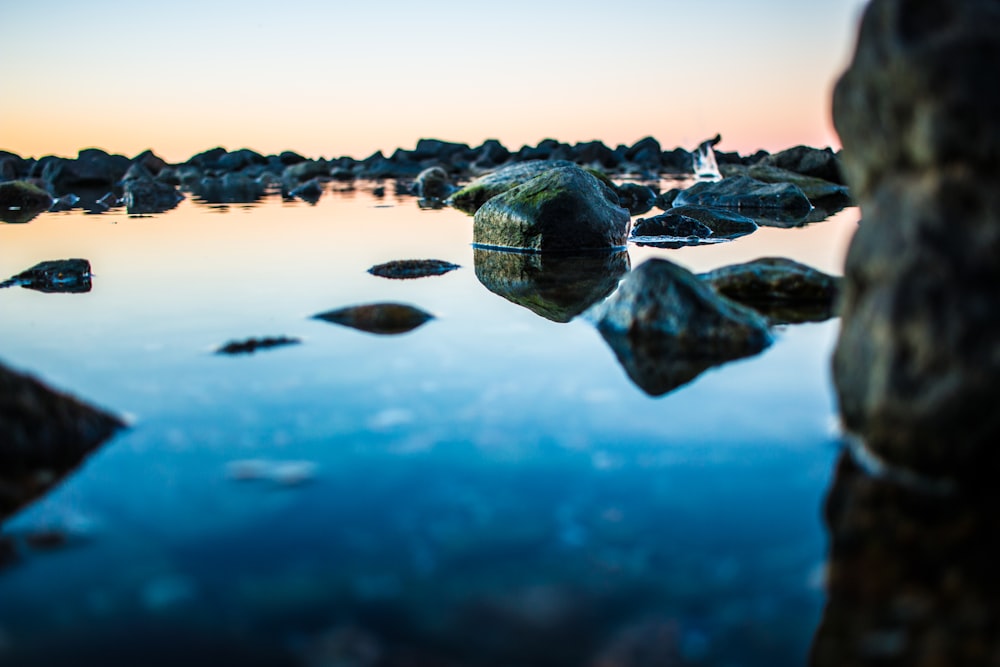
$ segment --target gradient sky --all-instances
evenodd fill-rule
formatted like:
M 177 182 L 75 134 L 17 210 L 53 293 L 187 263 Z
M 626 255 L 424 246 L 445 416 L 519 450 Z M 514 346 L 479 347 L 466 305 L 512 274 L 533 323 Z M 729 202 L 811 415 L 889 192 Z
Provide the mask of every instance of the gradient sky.
M 849 60 L 863 0 L 742 2 L 737 0 L 625 0 L 568 4 L 518 0 L 495 3 L 462 3 L 449 0 L 368 3 L 177 0 L 167 3 L 35 0 L 0 4 L 0 148 L 26 156 L 68 155 L 91 145 L 132 156 L 148 148 L 172 162 L 218 145 L 231 149 L 247 147 L 266 153 L 295 150 L 309 157 L 368 156 L 376 150 L 413 147 L 422 136 L 474 144 L 496 137 L 513 150 L 549 137 L 570 143 L 599 139 L 612 146 L 653 135 L 667 148 L 692 147 L 718 132 L 723 136 L 722 150 L 778 150 L 797 144 L 839 146 L 829 115 L 831 85 Z

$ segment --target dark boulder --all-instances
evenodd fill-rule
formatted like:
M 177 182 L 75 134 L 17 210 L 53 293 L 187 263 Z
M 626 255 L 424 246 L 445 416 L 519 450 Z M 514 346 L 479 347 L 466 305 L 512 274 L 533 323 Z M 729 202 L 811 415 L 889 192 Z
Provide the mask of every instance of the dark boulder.
M 57 158 L 47 161 L 42 169 L 41 178 L 50 184 L 55 194 L 62 194 L 75 190 L 108 188 L 119 182 L 132 162 L 122 155 L 111 155 L 101 149 L 86 149 L 80 151 L 76 160 Z
M 661 158 L 662 150 L 660 143 L 654 137 L 645 137 L 626 149 L 623 156 L 626 161 L 647 169 L 658 170 L 661 166 L 662 162 Z
M 511 157 L 511 152 L 498 141 L 499 140 L 491 139 L 486 141 L 480 146 L 473 150 L 473 163 L 475 168 L 479 169 L 495 167 L 507 162 Z
M 376 303 L 347 307 L 315 315 L 313 318 L 375 334 L 390 335 L 406 333 L 415 329 L 432 319 L 433 315 L 409 305 L 396 303 Z
M 845 183 L 839 160 L 831 148 L 819 149 L 800 145 L 777 153 L 758 157 L 754 156 L 749 160 L 750 164 L 755 164 L 774 167 L 838 184 L 844 185 Z
M 160 181 L 139 178 L 125 181 L 123 185 L 123 198 L 128 214 L 136 214 L 161 213 L 174 208 L 184 197 L 173 185 Z
M 688 239 L 692 237 L 696 239 L 704 239 L 713 236 L 712 229 L 697 219 L 674 212 L 669 212 L 650 218 L 639 218 L 633 227 L 632 240 L 666 237 L 672 239 Z
M 715 182 L 703 181 L 695 184 L 678 194 L 674 201 L 675 206 L 691 205 L 754 211 L 779 210 L 804 215 L 812 208 L 810 201 L 798 187 L 789 183 L 773 184 L 764 183 L 745 176 L 740 176 Z
M 310 204 L 316 204 L 321 197 L 324 191 L 324 186 L 316 177 L 300 184 L 287 193 L 289 197 L 300 199 Z
M 833 199 L 849 200 L 849 194 L 846 186 L 811 176 L 805 175 L 767 164 L 749 165 L 723 165 L 721 169 L 722 175 L 726 177 L 734 177 L 745 176 L 764 183 L 771 183 L 776 184 L 789 183 L 798 187 L 811 203 L 825 202 Z
M 222 170 L 232 172 L 241 170 L 254 165 L 266 165 L 268 162 L 264 156 L 252 150 L 244 148 L 221 155 L 216 162 L 216 168 Z
M 229 152 L 225 148 L 219 147 L 215 147 L 192 156 L 185 164 L 196 167 L 202 170 L 214 170 L 219 168 L 219 160 Z
M 46 260 L 0 283 L 0 287 L 19 286 L 47 293 L 80 293 L 89 292 L 92 287 L 91 281 L 92 275 L 90 263 L 85 259 Z
M 414 193 L 422 199 L 430 201 L 434 200 L 441 201 L 445 200 L 456 189 L 450 182 L 448 174 L 446 170 L 438 166 L 434 166 L 423 170 L 419 173 L 414 184 Z
M 659 395 L 687 382 L 709 367 L 760 352 L 772 342 L 767 321 L 756 313 L 721 297 L 686 269 L 666 260 L 651 258 L 626 276 L 616 293 L 593 309 L 592 314 L 601 333 L 615 352 L 629 376 L 647 393 Z
M 474 251 L 475 272 L 478 279 L 488 290 L 551 321 L 562 323 L 568 322 L 613 292 L 622 276 L 629 270 L 628 252 L 573 254 L 552 254 L 515 252 L 477 248 Z
M 572 147 L 572 155 L 571 159 L 579 164 L 593 167 L 613 170 L 619 166 L 621 162 L 621 157 L 617 155 L 614 151 L 599 141 L 594 141 L 579 143 Z
M 542 252 L 564 251 L 609 250 L 624 247 L 629 233 L 630 214 L 618 205 L 618 199 L 612 188 L 588 172 L 574 166 L 564 166 L 549 170 L 529 181 L 492 198 L 476 211 L 472 239 L 476 245 Z
M 698 275 L 717 292 L 730 299 L 750 307 L 768 317 L 772 323 L 789 323 L 826 320 L 834 316 L 836 303 L 839 295 L 841 279 L 787 258 L 770 257 L 758 259 L 745 263 L 726 266 Z
M 461 267 L 458 265 L 440 260 L 396 260 L 373 266 L 367 270 L 373 275 L 391 279 L 413 279 L 444 274 Z
M 26 181 L 0 182 L 0 220 L 9 223 L 24 223 L 29 221 L 52 206 L 54 201 L 50 194 L 33 183 Z
M 508 165 L 477 178 L 453 194 L 448 201 L 453 207 L 471 214 L 475 212 L 491 198 L 528 181 L 556 167 L 575 166 L 572 162 L 561 160 L 556 161 L 544 160 L 529 160 Z
M 293 163 L 287 166 L 282 173 L 281 178 L 284 185 L 288 190 L 292 190 L 300 183 L 319 177 L 324 177 L 329 175 L 330 167 L 327 161 L 323 160 L 307 160 Z
M 649 186 L 637 183 L 627 182 L 619 185 L 615 188 L 619 198 L 620 205 L 629 210 L 631 215 L 639 215 L 647 212 L 652 209 L 657 200 L 657 192 Z
M 847 255 L 842 313 L 843 323 L 832 366 L 844 425 L 884 462 L 932 477 L 945 477 L 992 485 L 1000 458 L 1000 413 L 994 407 L 1000 391 L 1000 290 L 1000 120 L 1000 89 L 995 82 L 1000 66 L 1000 11 L 996 2 L 965 0 L 944 3 L 914 0 L 873 0 L 865 11 L 853 63 L 834 88 L 834 121 L 844 147 L 841 165 L 864 217 Z

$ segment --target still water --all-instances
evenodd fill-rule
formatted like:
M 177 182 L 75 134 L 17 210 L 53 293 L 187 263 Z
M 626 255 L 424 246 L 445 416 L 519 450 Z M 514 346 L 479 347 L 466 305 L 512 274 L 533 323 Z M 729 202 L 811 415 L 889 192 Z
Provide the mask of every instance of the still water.
M 252 206 L 215 206 L 188 200 L 164 215 L 46 213 L 25 225 L 0 225 L 0 279 L 49 259 L 89 258 L 96 276 L 88 294 L 48 294 L 20 288 L 0 289 L 0 359 L 128 419 L 130 424 L 48 494 L 3 522 L 0 533 L 19 545 L 20 558 L 0 569 L 0 664 L 7 665 L 615 665 L 803 665 L 824 604 L 823 569 L 828 547 L 820 513 L 840 448 L 828 365 L 838 321 L 778 327 L 775 345 L 756 357 L 726 364 L 665 395 L 649 395 L 630 378 L 586 315 L 557 323 L 505 297 L 472 249 L 472 219 L 454 209 L 422 210 L 411 196 L 376 196 L 370 183 L 352 189 L 326 193 L 315 206 L 274 196 Z M 631 267 L 657 255 L 698 271 L 764 256 L 786 256 L 837 274 L 859 215 L 848 208 L 828 219 L 792 230 L 766 227 L 733 242 L 674 250 L 629 245 Z M 337 307 L 384 301 L 411 304 L 435 317 L 407 334 L 379 336 L 312 318 Z M 402 281 L 372 276 L 369 266 L 410 257 L 445 260 L 461 267 L 441 276 Z M 214 353 L 227 341 L 266 336 L 298 337 L 302 343 L 233 357 Z

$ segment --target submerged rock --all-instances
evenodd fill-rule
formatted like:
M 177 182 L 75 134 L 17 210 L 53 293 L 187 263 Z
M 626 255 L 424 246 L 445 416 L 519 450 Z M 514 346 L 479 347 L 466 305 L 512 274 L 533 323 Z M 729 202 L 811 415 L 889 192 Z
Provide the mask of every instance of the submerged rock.
M 834 121 L 844 146 L 842 166 L 865 219 L 851 242 L 846 262 L 841 332 L 833 360 L 834 377 L 844 424 L 884 461 L 924 474 L 993 485 L 1000 460 L 1000 413 L 994 407 L 1000 391 L 1000 290 L 1000 160 L 1000 90 L 994 76 L 1000 68 L 1000 13 L 996 2 L 965 0 L 943 3 L 873 0 L 865 10 L 854 60 L 834 90 Z
M 748 306 L 768 317 L 772 323 L 788 323 L 825 320 L 834 316 L 840 285 L 840 278 L 832 276 L 805 265 L 786 258 L 768 257 L 741 264 L 725 266 L 697 276 L 723 296 Z
M 572 162 L 565 160 L 531 160 L 506 166 L 477 178 L 453 194 L 447 201 L 454 207 L 471 214 L 475 212 L 491 198 L 526 182 L 554 168 L 572 166 L 577 166 Z
M 473 240 L 476 245 L 526 250 L 537 252 L 607 250 L 624 247 L 630 228 L 630 214 L 618 205 L 618 198 L 611 188 L 590 173 L 575 166 L 564 166 L 548 170 L 536 178 L 492 198 L 477 211 L 474 219 Z
M 652 258 L 628 274 L 615 294 L 592 311 L 601 333 L 615 352 L 629 376 L 647 393 L 660 395 L 691 380 L 707 368 L 730 360 L 756 354 L 772 343 L 767 321 L 755 312 L 721 297 L 686 269 L 666 260 Z
M 51 207 L 54 201 L 50 194 L 33 183 L 26 181 L 11 181 L 7 182 L 0 182 L 0 220 L 9 223 L 26 223 Z
M 343 308 L 315 315 L 314 318 L 376 334 L 399 334 L 408 332 L 433 319 L 433 315 L 412 306 L 396 303 L 376 303 Z
M 369 273 L 381 277 L 392 279 L 412 279 L 440 275 L 451 271 L 460 268 L 458 265 L 440 260 L 430 259 L 413 259 L 409 260 L 398 260 L 376 265 L 368 269 Z
M 91 280 L 92 276 L 90 263 L 87 259 L 76 259 L 54 260 L 41 262 L 1 283 L 0 287 L 22 286 L 26 288 L 49 293 L 80 293 L 89 292 L 92 287 Z
M 490 291 L 551 321 L 563 323 L 568 322 L 613 292 L 621 278 L 629 269 L 628 252 L 573 254 L 556 254 L 526 253 L 475 248 L 474 255 L 476 277 Z
M 301 343 L 301 339 L 283 336 L 274 337 L 254 338 L 236 341 L 230 341 L 216 350 L 217 354 L 235 355 L 238 354 L 251 354 L 259 350 L 298 344 Z
M 0 484 L 0 520 L 45 491 L 99 445 L 125 425 L 118 418 L 51 389 L 37 380 L 0 365 Z
M 673 203 L 677 206 L 690 205 L 743 210 L 771 210 L 776 209 L 796 214 L 805 215 L 812 207 L 809 200 L 800 188 L 789 183 L 771 184 L 761 182 L 745 176 L 739 176 L 715 182 L 699 182 L 678 194 Z

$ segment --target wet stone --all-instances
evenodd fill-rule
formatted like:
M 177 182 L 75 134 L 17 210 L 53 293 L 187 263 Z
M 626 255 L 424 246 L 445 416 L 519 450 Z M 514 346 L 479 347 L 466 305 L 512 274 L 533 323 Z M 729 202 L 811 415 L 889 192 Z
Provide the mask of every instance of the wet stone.
M 45 190 L 27 181 L 0 182 L 0 220 L 9 223 L 26 223 L 52 206 L 54 200 Z
M 409 305 L 396 303 L 376 303 L 347 307 L 315 315 L 314 318 L 376 334 L 402 334 L 413 330 L 434 318 L 431 314 Z
M 460 266 L 446 261 L 433 259 L 411 259 L 407 260 L 397 260 L 372 266 L 368 272 L 376 276 L 392 279 L 413 279 L 444 274 L 461 267 Z
M 26 288 L 48 293 L 81 293 L 88 292 L 92 289 L 91 279 L 92 275 L 89 261 L 85 259 L 66 259 L 58 260 L 44 261 L 14 276 L 0 284 L 0 287 L 22 286 Z
M 674 206 L 691 205 L 744 210 L 780 210 L 795 214 L 804 215 L 813 207 L 801 189 L 791 183 L 766 183 L 744 176 L 739 176 L 715 182 L 700 182 L 681 192 L 674 201 Z
M 254 338 L 236 341 L 230 341 L 216 350 L 217 354 L 233 355 L 242 354 L 251 354 L 259 350 L 269 349 L 297 344 L 301 343 L 301 339 L 283 336 L 274 337 Z

